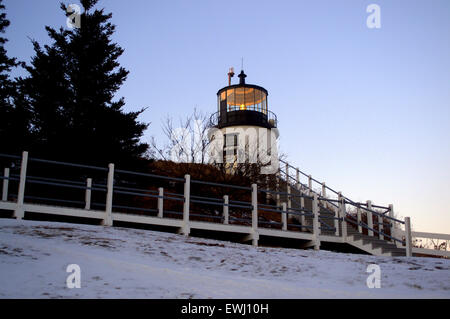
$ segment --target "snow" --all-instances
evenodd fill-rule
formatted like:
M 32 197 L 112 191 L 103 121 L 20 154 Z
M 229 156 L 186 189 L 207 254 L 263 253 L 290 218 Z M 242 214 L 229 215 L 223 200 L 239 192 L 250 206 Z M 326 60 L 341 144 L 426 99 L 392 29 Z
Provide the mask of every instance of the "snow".
M 450 260 L 430 258 L 383 257 L 309 250 L 259 247 L 222 241 L 210 240 L 154 231 L 63 223 L 0 219 L 0 298 L 450 298 Z M 66 271 L 68 264 L 78 264 L 81 269 L 81 288 L 68 289 L 66 279 L 71 274 Z M 366 271 L 369 264 L 378 264 L 381 270 L 381 288 L 367 288 L 366 281 L 369 275 Z

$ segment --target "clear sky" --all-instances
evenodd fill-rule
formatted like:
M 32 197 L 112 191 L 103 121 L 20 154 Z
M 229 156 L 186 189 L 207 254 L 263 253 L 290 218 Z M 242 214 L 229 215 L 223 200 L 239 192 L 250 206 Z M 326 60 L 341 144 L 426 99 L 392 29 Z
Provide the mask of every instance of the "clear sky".
M 216 91 L 227 84 L 227 69 L 233 65 L 239 73 L 242 56 L 248 83 L 261 85 L 269 91 L 269 108 L 278 115 L 281 147 L 294 165 L 354 200 L 363 201 L 369 199 L 380 205 L 394 204 L 395 211 L 402 216 L 411 216 L 414 230 L 450 233 L 450 0 L 406 0 L 298 1 L 267 0 L 227 1 L 197 0 L 186 1 L 102 0 L 98 5 L 113 13 L 112 22 L 118 26 L 114 39 L 126 50 L 120 61 L 131 73 L 118 95 L 125 97 L 127 111 L 149 106 L 140 119 L 151 123 L 144 140 L 153 135 L 162 140 L 161 123 L 167 115 L 177 118 L 190 114 L 194 108 L 211 113 L 216 110 Z M 43 26 L 66 27 L 65 17 L 59 8 L 59 1 L 4 0 L 11 24 L 6 34 L 10 41 L 6 46 L 8 54 L 28 63 L 33 53 L 30 37 L 44 43 L 49 41 Z M 381 7 L 381 29 L 368 29 L 366 8 L 373 2 Z M 74 0 L 63 3 L 78 3 Z

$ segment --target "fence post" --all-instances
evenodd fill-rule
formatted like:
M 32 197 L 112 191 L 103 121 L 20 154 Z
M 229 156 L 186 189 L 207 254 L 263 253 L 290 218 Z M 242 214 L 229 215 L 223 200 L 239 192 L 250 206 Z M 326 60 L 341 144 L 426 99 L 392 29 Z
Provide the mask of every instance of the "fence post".
M 312 209 L 313 211 L 313 231 L 314 245 L 314 249 L 316 250 L 320 250 L 320 239 L 319 234 L 320 236 L 319 216 L 318 201 L 317 194 L 314 194 Z
M 367 211 L 367 224 L 370 229 L 368 231 L 368 235 L 370 236 L 374 236 L 374 233 L 372 229 L 374 229 L 373 224 L 373 220 L 372 213 L 371 211 Z M 372 210 L 372 204 L 370 200 L 367 200 L 367 208 L 370 210 Z
M 300 199 L 300 209 L 302 214 L 300 218 L 301 224 L 302 226 L 306 225 L 306 218 L 304 214 L 305 213 L 304 210 L 305 205 L 304 202 L 304 198 L 303 195 Z M 301 230 L 303 231 L 307 231 L 307 229 L 306 227 L 302 227 Z
M 8 197 L 9 179 L 9 168 L 5 168 L 4 171 L 3 187 L 2 190 L 2 201 L 7 201 Z
M 332 206 L 335 216 L 334 214 L 334 219 L 335 235 L 335 236 L 339 236 L 339 207 Z
M 280 193 L 279 195 L 280 189 L 280 182 L 279 171 L 276 176 L 276 193 L 277 191 L 276 198 L 276 206 L 279 207 L 280 205 Z
M 308 191 L 308 195 L 311 196 L 312 192 L 312 177 L 310 174 L 308 177 L 308 187 L 309 187 Z
M 184 194 L 183 217 L 183 225 L 181 231 L 182 235 L 188 236 L 190 232 L 189 223 L 189 219 L 190 199 L 190 176 L 191 175 L 187 174 L 185 175 Z
M 23 219 L 24 215 L 24 207 L 23 209 L 24 201 L 24 197 L 26 180 L 27 170 L 28 156 L 28 152 L 24 151 L 22 154 L 21 168 L 20 173 L 19 187 L 18 190 L 17 205 L 16 209 L 14 212 L 14 217 L 17 219 Z
M 296 170 L 296 185 L 298 190 L 301 191 L 300 175 L 299 169 L 297 167 Z
M 377 217 L 378 223 L 378 228 L 379 234 L 378 232 L 379 238 L 379 239 L 383 239 L 384 238 L 382 234 L 380 233 L 384 232 L 383 218 L 382 215 L 378 215 L 378 219 Z
M 340 218 L 342 219 L 341 226 L 341 231 L 343 240 L 346 241 L 347 237 L 347 228 L 346 215 L 345 200 L 341 194 L 340 192 L 339 194 L 339 204 Z
M 390 229 L 390 236 L 394 238 L 396 238 L 396 222 L 394 220 L 390 220 L 389 222 L 391 226 Z M 389 217 L 394 218 L 394 211 L 393 204 L 390 204 L 389 207 Z M 393 238 L 392 241 L 394 242 Z
M 112 213 L 113 192 L 114 176 L 114 164 L 110 163 L 108 166 L 107 188 L 106 208 L 105 213 L 105 218 L 102 222 L 102 225 L 107 226 L 113 226 Z
M 412 257 L 412 237 L 411 230 L 410 217 L 405 217 L 405 231 L 406 249 L 406 256 L 408 257 Z
M 283 231 L 287 231 L 287 208 L 286 203 L 282 203 L 282 229 Z
M 287 186 L 287 208 L 290 209 L 292 208 L 291 190 L 291 187 L 289 183 Z
M 257 189 L 257 184 L 253 184 L 251 185 L 252 191 L 252 245 L 257 247 L 259 238 L 258 233 L 258 210 Z
M 322 189 L 321 196 L 324 198 L 326 198 L 326 189 L 325 182 L 322 182 Z M 322 201 L 323 204 L 326 210 L 328 207 L 328 202 L 326 201 Z
M 157 217 L 162 218 L 163 218 L 163 209 L 164 197 L 163 199 L 164 194 L 164 190 L 161 186 L 159 189 L 158 187 L 158 198 L 157 205 L 158 213 Z
M 224 202 L 223 208 L 224 224 L 229 224 L 229 205 L 228 207 L 229 201 L 229 196 L 227 195 L 225 195 L 223 196 Z
M 285 165 L 286 182 L 289 184 L 289 165 L 287 161 L 285 164 Z
M 91 194 L 92 182 L 92 178 L 87 178 L 86 183 L 85 200 L 85 208 L 86 210 L 90 210 L 91 204 Z
M 360 233 L 362 233 L 362 229 L 361 220 L 362 222 L 361 213 L 361 209 L 358 205 L 357 210 L 357 215 L 358 231 Z

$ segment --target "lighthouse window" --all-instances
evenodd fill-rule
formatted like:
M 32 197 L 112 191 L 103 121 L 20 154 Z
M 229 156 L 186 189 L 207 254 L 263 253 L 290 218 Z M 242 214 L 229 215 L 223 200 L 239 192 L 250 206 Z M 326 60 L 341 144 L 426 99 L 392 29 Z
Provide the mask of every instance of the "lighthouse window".
M 267 114 L 267 98 L 265 95 L 264 98 L 262 101 L 262 112 L 265 114 Z
M 262 99 L 263 95 L 261 91 L 257 90 L 255 90 L 255 106 L 257 111 L 262 112 Z
M 223 105 L 223 111 L 230 112 L 248 110 L 261 112 L 267 115 L 268 111 L 267 98 L 267 94 L 263 91 L 253 87 L 236 87 L 225 90 L 219 94 L 219 109 L 222 110 Z
M 235 105 L 237 110 L 244 110 L 245 108 L 245 88 L 237 88 L 234 90 L 235 100 Z
M 236 147 L 238 143 L 238 134 L 225 134 L 224 143 L 224 147 Z
M 227 108 L 228 112 L 233 111 L 233 110 L 235 103 L 235 98 L 234 89 L 231 89 L 226 91 Z

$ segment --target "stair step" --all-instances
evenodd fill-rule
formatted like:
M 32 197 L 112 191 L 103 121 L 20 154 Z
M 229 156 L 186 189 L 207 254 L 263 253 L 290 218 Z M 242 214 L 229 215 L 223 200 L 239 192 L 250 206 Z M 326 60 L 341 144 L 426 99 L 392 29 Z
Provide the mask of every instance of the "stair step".
M 361 239 L 366 242 L 365 243 L 385 244 L 396 245 L 392 243 L 392 242 L 374 237 L 369 237 L 369 236 L 358 233 L 353 233 L 355 234 L 348 234 L 349 237 L 352 236 L 357 240 Z
M 391 255 L 394 256 L 405 256 L 406 253 L 404 252 L 392 252 Z
M 390 248 L 388 247 L 386 248 L 382 248 L 380 249 L 384 252 L 400 252 L 404 253 L 407 251 L 400 249 L 400 250 L 396 248 L 390 247 Z
M 406 249 L 402 249 L 395 248 L 391 249 L 390 248 L 389 252 L 396 252 L 404 254 L 406 253 Z
M 405 256 L 406 251 L 404 248 L 400 248 L 393 242 L 384 237 L 381 240 L 376 232 L 373 237 L 360 233 L 358 226 L 349 222 L 347 225 L 347 236 L 350 240 L 347 242 L 352 245 L 352 240 L 355 241 L 354 246 L 357 247 L 361 247 L 360 244 L 363 244 L 363 249 L 370 253 L 379 255 L 381 251 L 381 255 L 401 256 Z M 325 204 L 326 209 L 319 207 L 319 218 L 322 217 L 322 221 L 329 226 L 334 227 L 335 220 L 329 217 L 335 217 L 334 205 Z M 324 227 L 320 230 L 322 235 L 335 236 L 336 230 L 329 230 Z M 308 194 L 303 191 L 305 190 L 298 190 L 295 186 L 297 185 L 292 184 L 291 191 L 293 195 L 302 194 Z M 306 226 L 313 226 L 313 216 L 305 216 L 304 220 Z M 312 208 L 312 204 L 311 200 L 305 200 L 305 208 L 311 210 Z M 340 235 L 342 233 L 342 222 L 339 222 L 338 230 Z M 293 208 L 299 208 L 298 200 L 293 202 L 294 204 Z M 295 220 L 300 221 L 300 216 L 292 215 Z M 287 197 L 280 196 L 282 201 L 286 201 Z M 306 228 L 307 232 L 312 233 L 312 228 Z
M 362 240 L 364 246 L 370 244 L 373 250 L 377 249 L 381 249 L 381 253 L 384 254 L 389 254 L 393 256 L 405 256 L 406 252 L 404 248 L 400 248 L 395 245 L 394 243 L 379 239 L 380 238 L 373 237 L 369 237 L 369 236 L 358 233 L 353 233 L 355 234 L 350 234 L 349 237 L 351 236 L 356 240 Z

